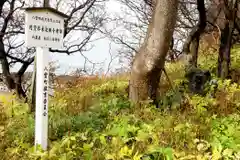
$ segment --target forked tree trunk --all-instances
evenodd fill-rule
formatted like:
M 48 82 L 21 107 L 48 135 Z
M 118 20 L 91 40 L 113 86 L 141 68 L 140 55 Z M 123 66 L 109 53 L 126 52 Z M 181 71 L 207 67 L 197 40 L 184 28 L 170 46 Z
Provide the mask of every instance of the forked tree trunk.
M 12 16 L 12 12 L 10 12 L 8 16 L 8 18 L 6 18 L 1 28 L 0 39 L 0 64 L 2 69 L 4 80 L 4 82 L 7 86 L 9 90 L 14 90 L 19 98 L 26 98 L 26 95 L 22 87 L 22 77 L 27 68 L 30 64 L 30 62 L 26 62 L 15 76 L 11 73 L 10 72 L 10 65 L 7 58 L 8 54 L 5 50 L 4 39 L 5 32 L 7 29 L 7 25 L 8 23 Z M 0 3 L 0 16 L 3 12 L 3 7 L 6 1 L 8 0 L 1 0 Z M 15 2 L 14 1 L 11 5 L 13 8 Z M 8 19 L 9 17 L 10 19 Z
M 23 89 L 22 84 L 22 78 L 23 74 L 21 72 L 20 74 L 18 73 L 15 75 L 11 74 L 10 72 L 9 63 L 7 59 L 7 57 L 5 51 L 4 45 L 1 37 L 0 40 L 0 61 L 2 69 L 4 79 L 3 79 L 5 84 L 6 84 L 9 90 L 13 90 L 15 91 L 18 98 L 22 99 L 26 99 L 27 97 Z
M 150 97 L 154 102 L 156 102 L 160 79 L 161 75 L 161 71 L 164 67 L 166 55 L 167 55 L 170 43 L 173 33 L 176 21 L 177 12 L 178 4 L 178 0 L 156 0 L 153 5 L 153 13 L 152 18 L 149 25 L 146 37 L 144 43 L 135 57 L 132 68 L 131 73 L 129 88 L 129 98 L 134 102 L 138 102 L 146 100 Z

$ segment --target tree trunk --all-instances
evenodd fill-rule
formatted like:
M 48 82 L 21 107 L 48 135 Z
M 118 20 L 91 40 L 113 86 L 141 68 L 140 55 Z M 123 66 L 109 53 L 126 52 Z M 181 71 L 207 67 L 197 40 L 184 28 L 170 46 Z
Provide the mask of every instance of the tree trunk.
M 203 0 L 197 0 L 197 7 L 199 14 L 200 19 L 197 26 L 193 28 L 193 29 L 188 38 L 183 47 L 183 51 L 185 54 L 189 54 L 190 51 L 192 56 L 192 58 L 191 56 L 190 65 L 191 66 L 197 67 L 198 53 L 199 43 L 200 37 L 206 26 L 206 16 L 205 1 Z M 190 46 L 191 44 L 191 48 Z
M 196 36 L 194 40 L 192 42 L 191 51 L 192 55 L 190 63 L 191 63 L 191 66 L 193 66 L 197 68 L 198 60 L 198 53 L 199 43 L 200 35 L 198 36 Z
M 218 63 L 218 74 L 217 72 L 218 77 L 222 78 L 223 79 L 227 78 L 228 74 L 229 76 L 230 60 L 231 43 L 232 31 L 234 31 L 230 27 L 228 22 L 226 22 L 226 25 L 224 29 L 221 34 L 221 42 L 219 50 Z
M 27 68 L 31 63 L 32 62 L 30 58 L 29 61 L 24 62 L 24 61 L 20 63 L 24 63 L 18 72 L 14 77 L 14 75 L 10 73 L 10 65 L 7 58 L 9 56 L 5 49 L 4 42 L 4 35 L 7 29 L 7 26 L 9 22 L 12 18 L 12 13 L 13 15 L 14 9 L 15 1 L 12 1 L 10 5 L 10 10 L 2 25 L 0 35 L 0 61 L 4 78 L 3 79 L 4 82 L 7 86 L 10 91 L 15 90 L 18 97 L 21 98 L 26 98 L 26 95 L 22 87 L 22 77 Z M 3 7 L 6 1 L 8 0 L 1 0 L 0 5 L 0 15 L 2 15 L 3 11 Z
M 8 62 L 6 54 L 4 45 L 1 37 L 0 39 L 0 60 L 2 68 L 3 76 L 4 77 L 3 80 L 4 82 L 7 86 L 9 90 L 15 90 L 17 97 L 21 99 L 23 98 L 25 99 L 27 97 L 23 89 L 22 84 L 22 77 L 25 70 L 20 70 L 20 72 L 15 75 L 13 75 L 10 73 L 9 62 Z
M 25 99 L 26 102 L 27 100 L 27 96 L 24 90 L 23 91 L 22 82 L 22 76 L 20 75 L 16 75 L 15 78 L 15 89 L 17 97 L 21 99 Z
M 169 55 L 171 62 L 175 62 L 174 52 L 173 49 L 174 43 L 174 39 L 173 36 L 171 42 L 170 40 L 169 52 L 168 50 L 169 54 Z
M 219 50 L 218 61 L 218 71 L 217 73 L 218 77 L 222 78 L 223 79 L 227 78 L 229 76 L 230 64 L 230 55 L 232 43 L 232 37 L 235 26 L 235 22 L 237 10 L 237 0 L 233 3 L 232 2 L 232 6 L 228 6 L 231 4 L 225 4 L 224 9 L 225 16 L 226 18 L 224 28 L 221 32 L 221 42 Z
M 50 0 L 44 0 L 43 3 L 43 7 L 49 7 L 50 6 L 49 1 Z
M 35 56 L 34 65 L 34 70 L 32 76 L 32 80 L 30 92 L 30 96 L 29 94 L 30 99 L 29 104 L 31 112 L 34 112 L 35 111 L 36 97 L 36 58 Z
M 157 0 L 153 5 L 153 13 L 152 18 L 149 25 L 146 37 L 144 43 L 140 49 L 139 53 L 136 54 L 132 67 L 129 88 L 129 98 L 134 102 L 140 102 L 146 100 L 150 97 L 155 103 L 157 99 L 157 93 L 159 86 L 161 74 L 161 70 L 164 68 L 165 60 L 169 47 L 172 37 L 176 21 L 177 12 L 178 4 L 178 0 Z
M 2 68 L 3 75 L 4 79 L 3 80 L 6 85 L 7 85 L 8 89 L 12 90 L 15 89 L 15 83 L 13 78 L 10 73 L 9 64 L 6 56 L 4 44 L 2 38 L 4 37 L 1 37 L 0 40 L 0 60 Z

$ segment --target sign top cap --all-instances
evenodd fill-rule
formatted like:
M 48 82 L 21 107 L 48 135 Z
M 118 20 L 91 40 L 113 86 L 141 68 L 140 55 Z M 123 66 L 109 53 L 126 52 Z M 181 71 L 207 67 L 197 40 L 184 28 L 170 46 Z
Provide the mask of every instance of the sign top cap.
M 65 19 L 68 18 L 69 18 L 69 16 L 53 8 L 49 7 L 30 7 L 28 8 L 24 8 L 24 10 L 28 12 L 29 11 L 49 11 L 56 14 Z

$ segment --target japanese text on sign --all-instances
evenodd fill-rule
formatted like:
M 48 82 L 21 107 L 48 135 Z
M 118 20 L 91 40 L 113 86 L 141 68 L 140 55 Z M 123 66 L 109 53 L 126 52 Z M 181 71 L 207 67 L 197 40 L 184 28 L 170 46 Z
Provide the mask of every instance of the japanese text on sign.
M 44 22 L 49 22 L 56 23 L 60 24 L 60 20 L 58 20 L 51 18 L 39 16 L 32 16 L 32 19 L 36 20 L 40 20 Z
M 48 92 L 47 94 L 48 90 L 48 70 L 45 66 L 44 71 L 44 81 L 43 96 L 44 96 L 43 101 L 44 106 L 43 111 L 44 109 L 43 114 L 43 116 L 46 116 L 47 114 L 47 105 L 48 99 L 47 101 Z
M 30 12 L 26 13 L 26 24 L 25 28 L 26 36 L 26 45 L 29 47 L 39 47 L 54 48 L 59 49 L 63 47 L 64 27 L 64 19 L 50 12 Z
M 56 28 L 51 28 L 46 26 L 34 25 L 29 25 L 29 29 L 30 31 L 34 31 L 37 32 L 35 31 L 40 32 L 48 32 L 54 34 L 62 34 L 63 30 L 62 32 L 62 29 Z

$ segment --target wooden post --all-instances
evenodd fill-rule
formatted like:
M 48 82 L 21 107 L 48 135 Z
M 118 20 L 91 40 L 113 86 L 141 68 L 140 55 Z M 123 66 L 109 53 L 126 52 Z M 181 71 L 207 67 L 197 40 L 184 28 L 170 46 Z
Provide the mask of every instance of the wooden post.
M 36 73 L 33 73 L 33 77 L 32 92 L 36 96 L 31 98 L 35 101 L 35 142 L 36 150 L 40 147 L 46 151 L 48 146 L 48 104 L 49 82 L 49 48 L 63 48 L 64 26 L 64 21 L 68 16 L 56 10 L 49 8 L 49 0 L 43 0 L 44 7 L 38 7 L 26 8 L 25 23 L 25 45 L 28 47 L 36 47 L 36 56 L 35 63 L 36 63 L 35 67 Z M 33 27 L 36 23 L 41 28 L 53 28 L 57 32 L 49 32 L 47 29 L 42 32 L 37 31 L 39 30 L 34 30 Z M 53 19 L 55 23 L 51 22 L 45 19 Z M 44 18 L 38 19 L 40 18 L 33 18 L 39 16 Z
M 43 7 L 50 7 L 50 2 L 49 4 L 50 0 L 44 0 L 43 5 Z
M 47 150 L 48 142 L 48 104 L 49 74 L 49 48 L 37 47 L 36 60 L 36 77 L 37 75 L 36 82 L 36 101 L 35 106 L 36 104 L 35 119 L 35 146 L 36 146 L 40 145 L 42 149 L 46 151 Z

